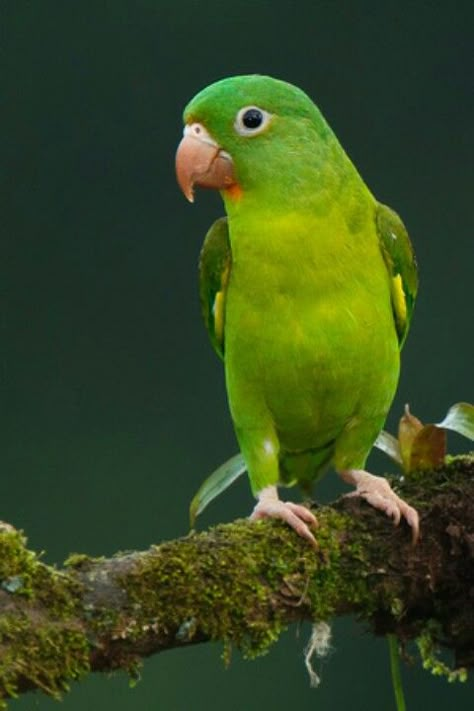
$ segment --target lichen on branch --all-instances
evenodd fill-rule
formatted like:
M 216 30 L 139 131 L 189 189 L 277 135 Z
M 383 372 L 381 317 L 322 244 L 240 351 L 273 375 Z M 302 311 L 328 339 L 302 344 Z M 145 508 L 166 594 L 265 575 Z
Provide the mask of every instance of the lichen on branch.
M 368 622 L 376 634 L 396 634 L 402 643 L 412 639 L 422 640 L 422 648 L 432 656 L 438 643 L 454 651 L 455 667 L 474 667 L 474 620 L 472 614 L 472 581 L 474 577 L 474 457 L 451 458 L 438 470 L 412 475 L 403 485 L 403 496 L 421 511 L 421 541 L 413 547 L 409 529 L 402 524 L 396 529 L 388 519 L 358 499 L 340 499 L 331 506 L 317 507 L 319 551 L 315 551 L 281 522 L 240 520 L 138 552 L 117 555 L 109 559 L 92 559 L 85 555 L 72 555 L 61 569 L 45 565 L 35 553 L 27 549 L 24 535 L 4 523 L 0 530 L 0 696 L 5 707 L 7 698 L 35 688 L 56 697 L 68 688 L 68 683 L 92 671 L 123 669 L 133 673 L 142 658 L 172 648 L 213 640 L 222 640 L 225 651 L 236 645 L 249 659 L 267 651 L 283 629 L 296 620 L 328 620 L 341 614 L 354 614 Z M 425 656 L 425 666 L 441 669 Z

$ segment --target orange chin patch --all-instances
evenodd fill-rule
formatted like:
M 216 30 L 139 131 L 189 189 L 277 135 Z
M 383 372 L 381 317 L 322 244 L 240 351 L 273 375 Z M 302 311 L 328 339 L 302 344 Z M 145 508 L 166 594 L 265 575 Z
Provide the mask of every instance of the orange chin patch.
M 238 200 L 242 197 L 243 192 L 239 184 L 238 183 L 234 183 L 225 189 L 225 194 L 233 200 Z

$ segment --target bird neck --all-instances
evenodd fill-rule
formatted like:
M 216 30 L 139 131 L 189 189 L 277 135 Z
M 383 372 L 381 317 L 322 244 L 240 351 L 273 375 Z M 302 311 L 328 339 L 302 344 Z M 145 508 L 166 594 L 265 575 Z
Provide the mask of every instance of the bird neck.
M 229 221 L 251 218 L 253 213 L 258 214 L 260 220 L 282 219 L 291 214 L 307 218 L 317 217 L 324 220 L 334 209 L 344 215 L 352 226 L 374 205 L 374 198 L 332 132 L 324 143 L 313 142 L 304 147 L 295 143 L 288 159 L 286 154 L 261 154 L 259 160 L 238 167 L 238 185 L 222 193 Z

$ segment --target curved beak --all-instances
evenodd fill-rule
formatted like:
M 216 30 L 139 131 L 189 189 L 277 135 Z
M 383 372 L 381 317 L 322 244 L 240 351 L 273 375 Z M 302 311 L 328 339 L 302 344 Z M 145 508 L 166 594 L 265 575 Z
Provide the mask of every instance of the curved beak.
M 190 202 L 194 202 L 194 186 L 221 190 L 229 188 L 236 184 L 231 156 L 220 148 L 203 126 L 197 122 L 185 126 L 183 138 L 179 144 L 176 156 L 176 171 L 178 183 L 185 196 Z

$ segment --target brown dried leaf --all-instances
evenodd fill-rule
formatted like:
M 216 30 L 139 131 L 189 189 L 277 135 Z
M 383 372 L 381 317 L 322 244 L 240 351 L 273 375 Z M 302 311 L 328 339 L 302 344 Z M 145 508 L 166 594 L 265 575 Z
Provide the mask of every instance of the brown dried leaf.
M 417 431 L 412 442 L 408 471 L 419 470 L 427 470 L 435 468 L 443 464 L 446 453 L 446 432 L 435 425 L 426 425 Z
M 399 423 L 398 438 L 403 468 L 405 472 L 409 472 L 413 468 L 411 465 L 411 457 L 412 447 L 416 436 L 423 428 L 422 422 L 416 417 L 410 413 L 409 407 L 406 403 L 404 415 L 401 418 Z

